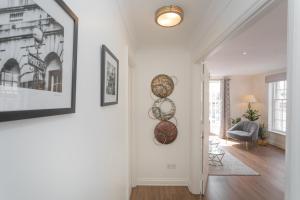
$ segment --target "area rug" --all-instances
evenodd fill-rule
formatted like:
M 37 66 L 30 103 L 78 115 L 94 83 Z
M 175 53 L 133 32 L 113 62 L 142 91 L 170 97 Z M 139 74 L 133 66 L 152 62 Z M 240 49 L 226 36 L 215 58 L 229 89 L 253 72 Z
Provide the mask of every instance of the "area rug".
M 223 165 L 224 166 L 213 166 L 209 165 L 209 175 L 214 176 L 257 176 L 261 175 L 254 170 L 232 155 L 230 153 L 226 152 L 225 151 L 225 155 L 222 161 Z

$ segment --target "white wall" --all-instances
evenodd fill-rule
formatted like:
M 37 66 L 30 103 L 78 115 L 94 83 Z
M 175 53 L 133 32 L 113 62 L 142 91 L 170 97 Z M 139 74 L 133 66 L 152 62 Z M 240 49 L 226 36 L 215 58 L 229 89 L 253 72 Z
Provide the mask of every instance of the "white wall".
M 191 85 L 191 60 L 189 54 L 185 50 L 170 48 L 156 48 L 154 49 L 144 49 L 137 52 L 136 57 L 136 66 L 134 70 L 135 112 L 134 124 L 136 143 L 136 183 L 139 185 L 187 185 L 189 173 L 189 144 L 191 127 L 190 124 Z M 176 115 L 178 122 L 178 137 L 175 142 L 169 145 L 156 145 L 153 141 L 154 133 L 154 128 L 159 121 L 148 118 L 148 110 L 152 106 L 153 101 L 150 96 L 151 89 L 150 84 L 154 76 L 162 73 L 177 77 L 179 81 L 173 93 L 170 97 L 175 103 L 177 108 Z M 167 164 L 175 164 L 177 169 L 167 169 Z
M 268 108 L 269 104 L 268 93 L 268 84 L 265 83 L 265 79 L 266 75 L 274 74 L 280 72 L 284 71 L 285 70 L 281 70 L 279 71 L 256 75 L 252 77 L 252 86 L 253 94 L 257 97 L 258 101 L 258 103 L 256 103 L 255 108 L 259 110 L 261 115 L 261 122 L 263 122 L 267 128 L 268 124 Z M 278 147 L 285 150 L 286 136 L 281 134 L 270 132 L 269 133 L 268 142 L 273 145 Z
M 267 73 L 265 74 L 261 74 L 253 76 L 252 84 L 253 86 L 253 92 L 258 99 L 258 103 L 256 105 L 256 109 L 260 110 L 262 121 L 267 128 L 268 125 L 268 108 L 269 104 L 268 93 L 268 84 L 265 83 L 265 76 L 268 75 L 280 72 L 282 72 L 282 70 L 280 71 Z M 269 133 L 268 142 L 273 145 L 278 147 L 282 149 L 285 149 L 286 140 L 286 136 L 281 134 L 270 132 Z
M 234 76 L 228 77 L 231 79 L 230 84 L 230 90 L 231 100 L 230 99 L 231 106 L 231 117 L 234 118 L 241 117 L 245 112 L 249 104 L 245 103 L 244 97 L 251 94 L 255 96 L 257 101 L 256 103 L 252 104 L 252 107 L 258 110 L 261 115 L 260 120 L 261 123 L 265 123 L 267 125 L 268 120 L 267 117 L 267 108 L 268 98 L 267 100 L 268 94 L 267 86 L 265 83 L 265 74 L 260 74 L 256 75 L 250 75 Z
M 231 79 L 230 84 L 230 100 L 231 118 L 235 118 L 240 117 L 244 114 L 247 108 L 247 103 L 244 103 L 243 100 L 243 96 L 250 94 L 252 94 L 252 77 L 250 76 L 231 76 L 230 79 Z
M 209 131 L 207 131 L 207 134 L 204 134 L 205 129 L 205 125 L 208 124 L 206 116 L 207 113 L 204 113 L 204 103 L 206 103 L 206 97 L 204 100 L 204 93 L 206 90 L 205 86 L 208 84 L 204 82 L 207 74 L 203 74 L 204 70 L 203 68 L 203 64 L 196 64 L 192 66 L 192 87 L 191 104 L 192 108 L 191 113 L 191 123 L 190 145 L 190 150 L 189 183 L 189 189 L 191 193 L 196 194 L 204 194 L 206 186 L 208 175 L 208 171 L 206 170 L 208 167 L 208 163 L 204 155 L 206 152 L 204 143 L 202 140 L 203 137 L 208 142 L 209 135 Z
M 268 84 L 265 83 L 265 78 L 266 74 L 260 74 L 252 76 L 252 92 L 255 96 L 257 100 L 257 103 L 256 103 L 252 106 L 259 111 L 261 115 L 261 123 L 264 123 L 267 127 L 268 123 Z
M 247 108 L 247 103 L 243 102 L 243 97 L 246 95 L 251 94 L 255 95 L 256 99 L 257 99 L 257 103 L 253 104 L 253 108 L 257 109 L 261 115 L 259 122 L 264 123 L 267 128 L 268 124 L 268 86 L 265 82 L 265 76 L 267 75 L 277 73 L 285 70 L 281 70 L 273 72 L 255 75 L 233 76 L 230 77 L 231 81 L 231 86 L 230 90 L 231 98 L 231 117 L 234 118 L 241 117 L 245 112 Z M 280 148 L 285 149 L 285 136 L 280 134 L 274 133 L 270 133 L 268 140 L 269 143 Z
M 128 95 L 128 46 L 126 36 L 119 14 L 118 8 L 114 1 L 108 0 L 99 0 L 82 1 L 66 0 L 67 4 L 72 8 L 79 18 L 78 76 L 77 83 L 77 110 L 76 114 L 35 119 L 4 123 L 0 123 L 0 200 L 11 200 L 97 200 L 101 199 L 112 200 L 127 199 L 128 193 L 128 116 Z M 119 101 L 118 105 L 104 108 L 100 108 L 100 46 L 104 42 L 117 56 L 120 60 L 120 74 Z
M 289 26 L 288 31 L 289 35 L 288 46 L 288 89 L 289 87 L 288 96 L 289 101 L 288 116 L 288 130 L 289 134 L 287 140 L 287 166 L 286 173 L 287 171 L 286 192 L 285 200 L 298 200 L 300 195 L 300 189 L 299 191 L 300 181 L 300 175 L 299 171 L 300 167 L 300 158 L 299 154 L 300 150 L 300 133 L 299 135 L 300 125 L 299 121 L 300 117 L 300 94 L 299 90 L 300 86 L 300 78 L 299 80 L 300 68 L 299 69 L 300 61 L 299 53 L 300 45 L 300 1 L 296 0 L 288 0 L 289 5 Z

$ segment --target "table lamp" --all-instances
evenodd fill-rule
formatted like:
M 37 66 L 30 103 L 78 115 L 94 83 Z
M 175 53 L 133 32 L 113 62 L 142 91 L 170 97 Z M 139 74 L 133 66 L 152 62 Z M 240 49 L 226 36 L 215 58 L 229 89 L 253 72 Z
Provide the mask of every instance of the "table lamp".
M 248 108 L 251 109 L 251 105 L 252 103 L 256 103 L 257 101 L 254 95 L 246 95 L 244 98 L 245 102 L 249 103 L 248 104 Z

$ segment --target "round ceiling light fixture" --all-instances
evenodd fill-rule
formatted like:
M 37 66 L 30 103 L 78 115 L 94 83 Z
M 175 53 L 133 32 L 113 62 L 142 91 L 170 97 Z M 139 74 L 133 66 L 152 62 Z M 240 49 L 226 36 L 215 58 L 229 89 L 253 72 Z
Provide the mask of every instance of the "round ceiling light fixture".
M 173 27 L 179 25 L 183 20 L 183 18 L 184 14 L 183 9 L 178 6 L 172 5 L 168 6 L 165 6 L 160 8 L 156 11 L 155 18 L 156 23 L 163 27 Z
M 242 54 L 243 55 L 245 56 L 249 53 L 247 51 L 243 51 Z

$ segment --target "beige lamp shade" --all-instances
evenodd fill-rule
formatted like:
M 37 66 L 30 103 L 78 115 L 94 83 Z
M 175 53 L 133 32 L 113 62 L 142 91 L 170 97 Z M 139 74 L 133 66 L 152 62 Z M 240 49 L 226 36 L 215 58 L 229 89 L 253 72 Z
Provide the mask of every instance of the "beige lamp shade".
M 244 97 L 244 101 L 248 103 L 256 103 L 257 101 L 254 95 L 247 95 Z

